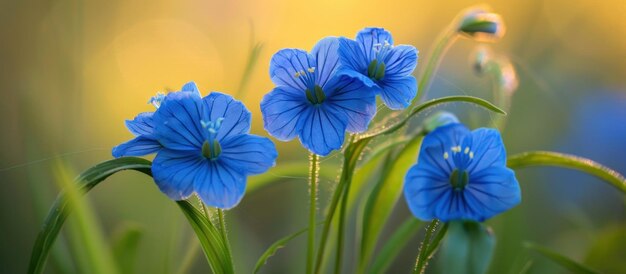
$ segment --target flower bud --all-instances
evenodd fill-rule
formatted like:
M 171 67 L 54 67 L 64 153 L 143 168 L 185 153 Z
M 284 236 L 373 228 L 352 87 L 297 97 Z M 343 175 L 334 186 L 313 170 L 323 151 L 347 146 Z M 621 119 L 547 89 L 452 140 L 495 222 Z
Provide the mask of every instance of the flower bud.
M 505 27 L 502 19 L 499 14 L 488 12 L 487 8 L 481 7 L 476 8 L 471 8 L 462 13 L 460 18 L 460 22 L 457 29 L 459 33 L 480 42 L 494 42 L 502 38 L 505 33 Z
M 454 123 L 459 123 L 459 121 L 457 117 L 453 114 L 449 112 L 444 111 L 440 111 L 425 119 L 424 124 L 424 128 L 426 132 L 430 132 L 434 130 L 439 127 Z

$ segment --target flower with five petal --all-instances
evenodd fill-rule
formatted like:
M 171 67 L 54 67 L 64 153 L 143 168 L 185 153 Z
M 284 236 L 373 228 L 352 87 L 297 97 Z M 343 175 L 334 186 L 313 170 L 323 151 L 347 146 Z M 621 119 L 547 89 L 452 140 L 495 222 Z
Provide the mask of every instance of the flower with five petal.
M 355 40 L 344 38 L 340 39 L 339 53 L 341 62 L 340 74 L 344 74 L 360 80 L 369 87 L 373 87 L 380 96 L 387 107 L 394 110 L 403 109 L 409 106 L 417 91 L 416 79 L 411 75 L 417 64 L 418 53 L 415 47 L 408 45 L 400 45 L 394 46 L 392 35 L 383 28 L 365 28 L 358 33 Z
M 439 127 L 430 133 L 424 138 L 419 155 L 418 163 L 409 170 L 405 179 L 404 194 L 409 207 L 413 214 L 420 219 L 425 220 L 439 219 L 443 221 L 460 220 L 483 221 L 495 215 L 505 211 L 520 203 L 521 199 L 520 187 L 513 171 L 506 167 L 506 152 L 498 130 L 482 128 L 470 132 L 464 125 L 456 123 Z
M 195 192 L 206 205 L 228 209 L 238 204 L 245 191 L 247 175 L 262 173 L 274 165 L 277 154 L 274 144 L 267 138 L 249 134 L 251 114 L 242 103 L 225 94 L 214 92 L 203 98 L 197 92 L 173 92 L 161 99 L 159 107 L 152 116 L 150 137 L 160 145 L 152 166 L 152 173 L 155 181 L 161 191 L 173 200 L 185 199 Z
M 270 76 L 276 87 L 262 99 L 261 106 L 265 129 L 273 136 L 282 141 L 288 141 L 298 136 L 305 148 L 318 155 L 325 156 L 332 151 L 340 148 L 344 141 L 345 131 L 354 132 L 360 132 L 365 131 L 376 111 L 375 100 L 375 94 L 372 88 L 366 86 L 360 80 L 336 73 L 339 61 L 338 51 L 339 43 L 338 38 L 330 37 L 319 41 L 310 53 L 297 49 L 283 49 L 273 55 L 270 65 Z

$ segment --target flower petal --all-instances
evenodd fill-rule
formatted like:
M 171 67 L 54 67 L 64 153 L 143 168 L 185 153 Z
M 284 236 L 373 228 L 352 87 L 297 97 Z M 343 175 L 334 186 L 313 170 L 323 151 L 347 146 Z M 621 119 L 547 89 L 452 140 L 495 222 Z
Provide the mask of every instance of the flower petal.
M 374 93 L 379 94 L 381 89 L 380 88 L 372 79 L 363 74 L 351 69 L 343 67 L 342 67 L 335 73 L 338 75 L 344 75 L 358 80 L 368 87 L 370 87 L 374 88 L 376 92 Z
M 347 125 L 347 117 L 342 113 L 338 113 L 335 109 L 328 107 L 325 103 L 315 107 L 306 108 L 304 112 L 300 116 L 297 127 L 301 129 L 300 140 L 304 147 L 312 152 L 321 156 L 326 156 L 333 150 L 339 149 L 343 144 L 345 132 Z
M 447 197 L 452 190 L 449 184 L 449 179 L 439 172 L 435 172 L 421 163 L 412 167 L 408 172 L 405 178 L 404 193 L 408 206 L 412 213 L 421 220 L 431 220 L 440 217 L 435 213 L 436 206 L 440 203 L 445 203 L 448 201 L 441 198 Z
M 338 52 L 340 59 L 341 68 L 349 70 L 361 74 L 366 74 L 368 66 L 370 61 L 366 55 L 364 50 L 357 41 L 356 41 L 343 37 L 339 39 L 340 43 L 339 45 Z
M 470 134 L 470 131 L 463 125 L 459 123 L 438 127 L 424 138 L 421 146 L 418 161 L 418 165 L 424 169 L 430 169 L 432 173 L 438 174 L 440 176 L 448 178 L 456 166 L 452 159 L 453 155 L 451 155 L 450 150 L 452 147 L 457 146 L 464 137 Z M 444 155 L 447 151 L 448 155 L 448 159 L 446 159 Z
M 220 143 L 221 145 L 222 151 L 219 157 L 223 161 L 227 161 L 230 166 L 240 168 L 241 173 L 246 174 L 259 174 L 266 171 L 275 164 L 275 160 L 278 154 L 277 153 L 274 143 L 267 138 L 259 136 L 247 134 L 243 134 L 226 138 Z
M 348 121 L 346 130 L 352 132 L 362 132 L 367 130 L 369 124 L 376 112 L 376 95 L 375 88 L 369 87 L 365 85 L 360 81 L 345 75 L 337 75 L 329 81 L 327 86 L 329 90 L 325 104 L 336 113 L 343 113 Z
M 112 153 L 113 157 L 117 158 L 121 157 L 132 156 L 142 156 L 157 152 L 158 150 L 162 148 L 161 144 L 157 141 L 151 138 L 144 136 L 139 136 L 129 141 L 124 143 L 123 143 L 113 148 Z
M 381 90 L 380 94 L 382 99 L 387 107 L 391 109 L 396 110 L 403 109 L 409 106 L 412 100 L 416 96 L 417 88 L 417 84 L 416 79 L 412 76 L 408 76 L 401 78 L 389 78 L 385 77 L 383 80 L 378 82 L 378 84 L 382 90 Z
M 195 82 L 191 81 L 181 87 L 180 92 L 189 92 L 197 95 L 201 97 L 201 94 Z
M 185 199 L 192 194 L 195 178 L 206 170 L 209 162 L 196 151 L 180 151 L 168 149 L 162 149 L 157 155 L 154 160 L 152 166 L 153 177 L 160 190 L 170 198 L 174 200 L 180 200 Z
M 126 120 L 126 126 L 132 134 L 136 136 L 145 135 L 149 135 L 153 133 L 154 126 L 153 117 L 154 112 L 146 112 L 138 114 L 133 120 Z
M 389 55 L 387 55 L 384 61 L 386 66 L 385 73 L 385 77 L 390 78 L 398 78 L 410 75 L 413 71 L 417 64 L 418 52 L 416 48 L 412 46 L 408 45 L 400 45 L 394 47 L 391 51 Z
M 469 135 L 464 138 L 462 144 L 462 148 L 469 147 L 473 154 L 473 158 L 469 161 L 467 169 L 471 174 L 476 173 L 493 166 L 501 167 L 506 165 L 506 151 L 499 132 L 496 129 L 480 128 L 475 130 Z
M 278 86 L 288 86 L 303 91 L 307 89 L 301 78 L 295 76 L 296 72 L 308 71 L 309 68 L 316 66 L 313 56 L 302 50 L 298 49 L 284 49 L 274 54 L 270 62 L 270 76 L 273 82 Z
M 339 43 L 339 39 L 335 37 L 327 37 L 320 40 L 314 47 L 311 52 L 311 55 L 315 58 L 316 66 L 315 72 L 316 74 L 316 84 L 323 88 L 324 88 L 326 84 L 338 67 L 339 63 L 339 57 L 338 53 Z
M 203 202 L 207 205 L 225 209 L 229 209 L 237 205 L 242 198 L 245 191 L 246 183 L 246 177 L 235 168 L 222 160 L 218 159 L 217 161 L 208 161 L 208 165 L 204 166 L 196 175 L 194 179 L 194 189 Z
M 156 139 L 164 146 L 170 149 L 181 150 L 198 150 L 202 145 L 208 133 L 202 127 L 200 122 L 201 118 L 201 98 L 192 93 L 184 92 L 169 93 L 154 115 L 155 135 Z
M 263 116 L 264 128 L 274 137 L 282 141 L 289 141 L 299 134 L 301 127 L 297 127 L 299 118 L 306 108 L 311 107 L 311 105 L 307 100 L 303 91 L 286 86 L 276 88 L 269 93 L 265 95 L 261 103 L 261 111 Z
M 360 45 L 362 50 L 365 54 L 368 62 L 374 59 L 376 54 L 374 52 L 374 45 L 379 44 L 384 44 L 386 40 L 389 44 L 393 44 L 393 38 L 389 32 L 382 28 L 365 28 L 357 34 L 356 40 Z
M 499 167 L 492 167 L 484 170 L 476 174 L 471 174 L 469 184 L 464 188 L 465 200 L 469 208 L 472 208 L 475 213 L 470 218 L 477 221 L 483 221 L 497 214 L 508 210 L 521 202 L 521 192 L 518 181 L 516 180 L 514 172 L 510 169 L 503 166 Z
M 233 136 L 241 134 L 245 134 L 249 132 L 251 119 L 251 115 L 242 102 L 235 100 L 232 96 L 217 92 L 213 92 L 204 98 L 203 99 L 203 104 L 202 119 L 206 121 L 215 121 L 219 118 L 224 118 L 216 138 L 220 140 L 228 136 Z

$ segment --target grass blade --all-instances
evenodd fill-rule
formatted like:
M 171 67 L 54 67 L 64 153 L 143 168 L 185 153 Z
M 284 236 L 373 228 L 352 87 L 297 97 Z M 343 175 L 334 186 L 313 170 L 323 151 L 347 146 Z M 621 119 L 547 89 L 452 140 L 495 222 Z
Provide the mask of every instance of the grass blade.
M 386 273 L 387 269 L 402 250 L 410 241 L 411 238 L 415 236 L 419 230 L 421 225 L 420 221 L 411 215 L 392 235 L 382 248 L 379 254 L 373 262 L 369 273 Z
M 57 198 L 50 210 L 38 235 L 32 250 L 28 273 L 42 273 L 50 250 L 59 232 L 71 209 L 68 205 L 68 198 L 67 193 L 62 192 Z M 116 159 L 104 162 L 93 167 L 78 176 L 76 180 L 77 184 L 76 188 L 79 193 L 85 193 L 94 187 L 99 183 L 111 175 L 119 171 L 126 170 L 135 170 L 150 175 L 151 173 L 151 162 L 144 159 L 132 157 Z
M 144 233 L 143 229 L 136 225 L 126 225 L 119 229 L 114 235 L 113 253 L 122 273 L 128 274 L 135 273 L 134 269 L 134 265 L 138 250 L 139 244 Z
M 567 269 L 573 273 L 580 274 L 593 274 L 598 272 L 586 266 L 572 260 L 545 247 L 531 243 L 525 243 L 525 247 L 532 250 L 537 252 L 553 262 L 558 264 Z
M 363 270 L 370 261 L 379 238 L 381 232 L 402 192 L 402 188 L 404 181 L 404 177 L 407 171 L 416 161 L 423 135 L 418 135 L 407 144 L 398 155 L 395 160 L 389 161 L 392 165 L 381 175 L 381 179 L 368 198 L 362 217 L 362 229 L 360 263 L 360 269 Z
M 253 273 L 258 273 L 261 267 L 266 264 L 268 259 L 272 256 L 281 248 L 285 247 L 286 244 L 293 239 L 303 234 L 309 230 L 306 228 L 291 234 L 280 239 L 271 245 L 261 256 L 258 260 L 255 266 Z M 318 225 L 320 224 L 322 223 L 318 223 Z
M 572 155 L 546 151 L 535 151 L 517 154 L 509 157 L 507 165 L 512 168 L 519 168 L 531 166 L 555 166 L 578 170 L 597 177 L 605 181 L 625 194 L 626 194 L 626 179 L 622 175 L 615 171 L 592 160 Z

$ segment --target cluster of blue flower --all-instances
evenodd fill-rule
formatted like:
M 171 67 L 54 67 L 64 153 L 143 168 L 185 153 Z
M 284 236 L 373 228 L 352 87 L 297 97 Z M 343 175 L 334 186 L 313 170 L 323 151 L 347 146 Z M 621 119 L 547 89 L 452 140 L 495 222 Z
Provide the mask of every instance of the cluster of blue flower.
M 376 112 L 376 96 L 379 95 L 388 108 L 396 110 L 408 107 L 417 93 L 416 79 L 411 75 L 417 64 L 417 50 L 411 45 L 393 45 L 392 34 L 381 28 L 366 28 L 359 32 L 354 40 L 342 37 L 330 37 L 320 40 L 310 52 L 298 49 L 284 49 L 274 54 L 270 64 L 270 76 L 276 87 L 263 98 L 261 105 L 265 129 L 278 140 L 289 141 L 297 136 L 304 147 L 317 155 L 326 156 L 344 144 L 345 132 L 358 133 L 366 131 Z M 133 121 L 127 121 L 127 127 L 137 138 L 113 148 L 114 157 L 146 155 L 157 152 L 151 171 L 160 190 L 174 200 L 186 199 L 195 191 L 205 204 L 221 208 L 233 208 L 241 199 L 245 191 L 246 175 L 263 173 L 274 164 L 277 154 L 274 144 L 267 138 L 248 134 L 250 126 L 250 114 L 243 104 L 228 95 L 214 92 L 203 98 L 194 83 L 187 83 L 180 91 L 154 97 L 150 102 L 158 109 L 154 112 L 141 113 Z M 416 217 L 426 220 L 439 219 L 444 221 L 460 219 L 482 221 L 508 209 L 520 202 L 520 190 L 513 171 L 506 167 L 506 153 L 498 130 L 478 129 L 471 132 L 459 122 L 437 127 L 424 138 L 418 162 L 406 175 L 405 196 L 410 209 Z

